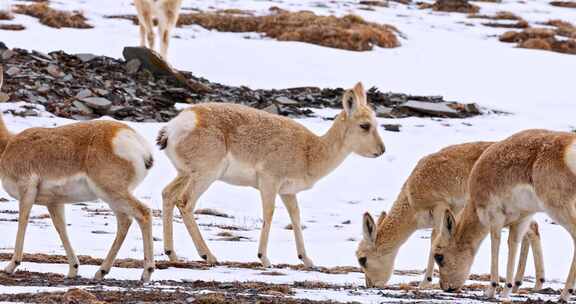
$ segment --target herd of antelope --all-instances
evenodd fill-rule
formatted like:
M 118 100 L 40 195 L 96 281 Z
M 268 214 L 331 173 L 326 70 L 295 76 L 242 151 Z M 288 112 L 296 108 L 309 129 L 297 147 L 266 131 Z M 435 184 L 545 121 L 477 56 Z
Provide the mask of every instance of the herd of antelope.
M 535 290 L 540 289 L 545 281 L 539 225 L 531 219 L 536 212 L 544 212 L 571 234 L 576 247 L 576 134 L 543 130 L 526 130 L 499 142 L 474 142 L 451 146 L 420 160 L 404 184 L 389 213 L 383 212 L 376 221 L 367 212 L 362 219 L 363 237 L 355 254 L 365 274 L 367 287 L 385 288 L 394 270 L 394 262 L 400 247 L 418 229 L 432 228 L 430 253 L 421 288 L 431 288 L 435 263 L 439 266 L 440 287 L 446 291 L 457 291 L 463 287 L 481 242 L 489 233 L 491 242 L 490 284 L 486 294 L 493 298 L 499 286 L 499 254 L 501 229 L 509 228 L 506 280 L 500 296 L 505 299 L 522 285 L 529 248 L 532 248 L 536 272 Z M 217 180 L 236 185 L 256 188 L 260 192 L 263 209 L 263 221 L 257 255 L 264 267 L 271 267 L 267 254 L 268 241 L 277 195 L 282 199 L 291 219 L 299 259 L 308 269 L 314 266 L 304 247 L 297 193 L 312 187 L 316 182 L 339 166 L 351 153 L 374 159 L 385 152 L 378 125 L 362 84 L 358 83 L 342 95 L 342 110 L 326 134 L 318 136 L 293 120 L 240 105 L 217 103 L 197 104 L 183 111 L 160 130 L 157 142 L 177 171 L 177 177 L 162 191 L 164 250 L 170 261 L 178 261 L 173 240 L 173 211 L 177 207 L 201 259 L 212 265 L 218 262 L 204 241 L 194 216 L 194 209 L 200 196 Z M 0 176 L 4 189 L 19 202 L 18 227 L 13 257 L 3 271 L 11 275 L 22 261 L 24 238 L 32 205 L 45 205 L 65 249 L 69 264 L 68 278 L 77 277 L 79 261 L 68 239 L 63 205 L 102 199 L 116 215 L 117 229 L 115 240 L 94 278 L 100 280 L 108 273 L 134 219 L 140 228 L 144 245 L 143 282 L 148 282 L 155 267 L 153 256 L 151 210 L 133 195 L 134 189 L 141 183 L 153 166 L 152 152 L 147 140 L 125 124 L 111 121 L 82 122 L 54 128 L 33 128 L 17 133 L 9 132 L 0 114 Z M 170 32 L 178 19 L 181 0 L 134 0 L 140 24 L 141 44 L 154 49 L 153 18 L 158 19 L 162 58 L 166 58 Z M 560 298 L 568 302 L 576 281 L 576 252 Z M 0 65 L 0 89 L 3 81 L 3 71 Z M 516 267 L 519 244 L 520 258 Z

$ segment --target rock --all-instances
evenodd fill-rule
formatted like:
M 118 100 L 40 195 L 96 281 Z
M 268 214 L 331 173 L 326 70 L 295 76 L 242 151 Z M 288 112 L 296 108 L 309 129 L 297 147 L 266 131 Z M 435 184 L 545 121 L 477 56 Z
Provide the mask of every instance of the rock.
M 50 86 L 46 84 L 42 84 L 37 90 L 37 92 L 43 94 L 48 93 L 51 89 L 51 87 Z
M 2 52 L 2 60 L 6 61 L 11 59 L 16 53 L 12 50 L 11 49 L 7 49 Z
M 20 69 L 19 68 L 12 66 L 14 67 L 11 67 L 7 70 L 6 70 L 5 74 L 11 77 L 12 77 L 20 73 Z
M 266 107 L 261 109 L 262 110 L 269 113 L 275 114 L 279 114 L 279 110 L 278 106 L 274 104 L 270 104 L 270 105 Z
M 429 103 L 418 101 L 410 100 L 404 104 L 399 107 L 404 108 L 423 114 L 429 114 L 442 117 L 461 117 L 460 113 L 453 108 L 449 107 L 447 103 Z
M 88 98 L 83 98 L 80 100 L 86 104 L 86 106 L 87 106 L 95 110 L 102 111 L 104 111 L 108 110 L 112 106 L 112 102 L 107 99 L 100 97 L 86 97 Z
M 67 74 L 61 79 L 64 81 L 70 81 L 74 79 L 74 78 L 71 74 Z
M 97 58 L 97 56 L 92 54 L 86 53 L 82 53 L 74 55 L 84 63 L 91 61 L 96 58 Z
M 0 50 L 5 50 L 9 48 L 5 45 L 6 44 L 0 41 Z
M 138 72 L 139 71 L 142 64 L 140 60 L 138 59 L 133 59 L 129 61 L 128 61 L 126 65 L 126 70 L 128 74 L 134 74 Z
M 87 114 L 93 114 L 93 110 L 85 104 L 83 102 L 77 101 L 73 101 L 73 105 L 81 112 Z
M 382 124 L 382 126 L 386 131 L 395 132 L 400 132 L 400 129 L 401 125 L 399 124 Z
M 77 93 L 75 97 L 79 99 L 87 98 L 88 97 L 92 96 L 92 91 L 88 89 L 83 89 Z
M 275 99 L 276 101 L 277 102 L 284 105 L 298 105 L 299 103 L 299 102 L 284 96 L 281 96 Z
M 64 76 L 64 74 L 60 69 L 58 66 L 51 64 L 46 69 L 48 73 L 52 76 L 56 78 L 60 78 Z

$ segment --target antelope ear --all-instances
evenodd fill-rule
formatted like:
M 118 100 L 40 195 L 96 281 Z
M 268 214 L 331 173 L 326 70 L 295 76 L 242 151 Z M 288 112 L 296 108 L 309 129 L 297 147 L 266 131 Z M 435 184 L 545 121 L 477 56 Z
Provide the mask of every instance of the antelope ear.
M 377 227 L 380 227 L 381 223 L 383 222 L 387 215 L 388 214 L 384 211 L 383 211 L 378 219 L 377 223 Z
M 346 90 L 343 95 L 342 100 L 342 104 L 343 108 L 347 115 L 349 117 L 353 116 L 354 112 L 357 110 L 358 106 L 358 100 L 353 90 Z
M 376 240 L 376 226 L 374 220 L 371 215 L 367 212 L 366 212 L 363 217 L 363 234 L 364 240 L 370 243 L 370 244 L 374 244 Z
M 353 91 L 358 102 L 365 105 L 366 103 L 366 93 L 363 85 L 362 82 L 359 82 L 354 86 Z
M 442 239 L 447 240 L 451 239 L 454 235 L 455 228 L 456 224 L 455 218 L 453 214 L 450 210 L 447 209 L 444 214 L 444 216 L 442 222 L 442 227 L 441 231 L 440 236 Z

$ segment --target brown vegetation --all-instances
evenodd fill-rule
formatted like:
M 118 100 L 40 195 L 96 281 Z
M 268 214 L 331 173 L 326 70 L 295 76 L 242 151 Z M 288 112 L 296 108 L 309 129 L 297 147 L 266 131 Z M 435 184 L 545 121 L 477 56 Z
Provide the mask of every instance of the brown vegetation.
M 8 11 L 4 11 L 0 10 L 0 20 L 11 20 L 15 17 Z
M 93 27 L 85 21 L 87 20 L 81 12 L 75 11 L 72 12 L 62 11 L 50 8 L 49 4 L 45 2 L 41 2 L 28 5 L 16 5 L 14 9 L 14 13 L 28 15 L 39 19 L 40 23 L 53 28 L 80 28 L 84 29 Z
M 4 30 L 17 31 L 25 30 L 26 29 L 25 26 L 24 26 L 20 24 L 0 24 L 0 30 Z
M 569 38 L 576 38 L 576 26 L 573 24 L 569 22 L 557 19 L 552 19 L 542 24 L 556 27 L 556 35 L 557 35 Z
M 342 17 L 328 16 L 320 16 L 308 11 L 292 12 L 273 7 L 270 15 L 262 16 L 253 16 L 244 11 L 231 13 L 223 11 L 217 12 L 204 12 L 181 14 L 178 22 L 178 26 L 192 25 L 196 24 L 210 30 L 215 30 L 223 32 L 254 32 L 263 33 L 268 37 L 283 41 L 297 41 L 324 46 L 355 51 L 365 51 L 372 50 L 374 46 L 386 48 L 399 47 L 400 43 L 396 35 L 398 31 L 393 26 L 368 22 L 358 16 L 348 15 Z M 110 18 L 119 18 L 131 20 L 137 24 L 137 17 L 130 15 L 108 16 Z
M 556 37 L 557 32 L 553 29 L 541 28 L 528 28 L 521 32 L 512 31 L 506 32 L 500 36 L 500 41 L 517 43 L 518 47 L 530 49 L 537 49 L 568 54 L 576 54 L 576 39 L 559 40 Z
M 422 3 L 418 6 L 422 9 L 426 9 L 430 8 L 435 11 L 450 12 L 454 12 L 472 14 L 476 14 L 480 9 L 478 6 L 471 4 L 466 0 L 437 0 L 434 4 Z
M 559 7 L 572 8 L 576 8 L 576 2 L 574 1 L 554 1 L 550 2 L 550 5 Z
M 488 15 L 472 14 L 468 16 L 468 18 L 477 19 L 486 19 L 496 21 L 506 20 L 517 21 L 514 23 L 509 23 L 491 22 L 483 23 L 484 26 L 492 27 L 505 28 L 529 28 L 529 23 L 522 18 L 510 12 L 506 11 L 501 11 L 493 15 Z

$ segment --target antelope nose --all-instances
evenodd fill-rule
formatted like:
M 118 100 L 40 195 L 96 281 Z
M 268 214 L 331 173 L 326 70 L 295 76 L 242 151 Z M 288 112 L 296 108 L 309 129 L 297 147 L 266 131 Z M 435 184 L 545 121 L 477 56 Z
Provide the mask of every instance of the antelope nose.
M 374 157 L 376 157 L 380 156 L 384 154 L 386 149 L 385 148 L 385 147 L 382 143 L 379 147 L 379 152 L 373 154 Z

